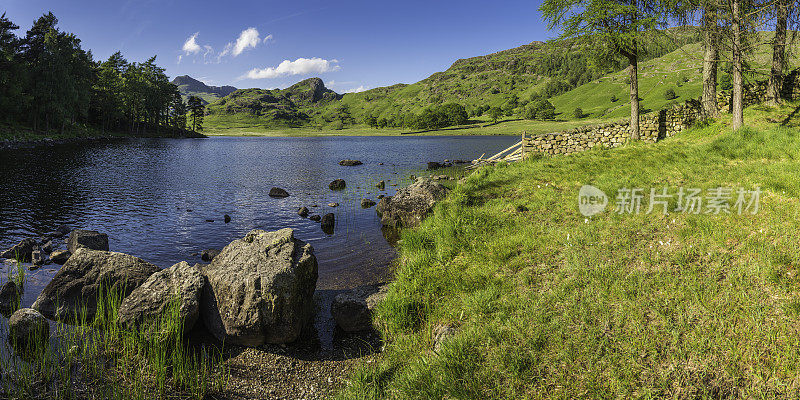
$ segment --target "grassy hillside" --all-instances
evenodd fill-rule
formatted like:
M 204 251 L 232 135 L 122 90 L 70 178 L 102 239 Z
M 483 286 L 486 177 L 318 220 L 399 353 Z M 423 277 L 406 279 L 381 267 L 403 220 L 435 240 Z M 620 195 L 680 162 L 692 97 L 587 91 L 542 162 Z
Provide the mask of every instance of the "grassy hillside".
M 644 112 L 661 109 L 671 104 L 700 97 L 702 89 L 702 67 L 703 51 L 701 43 L 691 43 L 663 56 L 640 63 L 639 68 L 639 96 L 642 100 L 640 104 Z M 557 119 L 572 119 L 575 108 L 580 107 L 587 116 L 595 118 L 616 119 L 630 116 L 629 87 L 628 73 L 624 70 L 609 74 L 580 86 L 573 90 L 549 99 L 556 108 Z M 752 41 L 757 45 L 752 53 L 747 56 L 748 65 L 756 71 L 745 76 L 747 82 L 767 79 L 772 58 L 772 49 L 769 43 L 774 35 L 769 32 L 761 32 L 753 37 Z M 800 60 L 797 56 L 800 52 L 800 43 L 795 43 L 794 48 L 789 52 L 795 56 L 789 58 L 789 70 L 800 67 Z M 722 86 L 730 67 L 724 62 L 718 77 Z M 672 89 L 677 96 L 673 99 L 665 98 L 665 91 Z M 612 102 L 612 97 L 618 99 Z
M 798 397 L 800 301 L 797 242 L 800 232 L 800 185 L 794 172 L 800 170 L 800 132 L 796 113 L 799 103 L 773 110 L 751 108 L 746 111 L 747 128 L 733 134 L 723 122 L 696 128 L 656 144 L 638 143 L 614 150 L 596 149 L 571 156 L 545 158 L 481 169 L 460 184 L 419 229 L 403 232 L 397 274 L 385 301 L 379 305 L 378 319 L 388 343 L 382 360 L 356 371 L 341 399 L 432 398 L 787 398 Z M 661 188 L 665 186 L 709 189 L 721 186 L 763 190 L 757 214 L 645 214 L 647 199 L 640 214 L 613 213 L 615 193 L 622 188 Z M 611 195 L 609 209 L 589 219 L 578 213 L 577 193 L 584 184 L 594 185 Z M 454 328 L 434 351 L 434 330 L 443 324 Z M 788 127 L 767 121 L 781 121 L 794 114 Z
M 414 84 L 400 84 L 339 96 L 337 100 L 311 104 L 282 102 L 283 109 L 278 107 L 281 91 L 251 89 L 236 92 L 229 97 L 237 96 L 242 106 L 238 110 L 230 109 L 226 99 L 219 100 L 209 105 L 210 116 L 205 125 L 215 132 L 230 126 L 242 127 L 249 126 L 254 131 L 291 126 L 310 127 L 334 130 L 363 122 L 366 115 L 398 121 L 407 113 L 417 114 L 426 108 L 447 103 L 463 104 L 472 114 L 480 106 L 501 106 L 511 115 L 519 116 L 533 94 L 551 97 L 567 91 L 624 67 L 624 60 L 614 60 L 602 69 L 593 67 L 589 55 L 592 44 L 572 39 L 537 42 L 484 56 L 458 60 L 449 68 Z M 671 52 L 685 43 L 694 43 L 699 39 L 694 28 L 670 30 L 670 38 L 662 37 L 648 43 L 647 58 L 654 58 Z M 297 91 L 294 87 L 283 90 Z

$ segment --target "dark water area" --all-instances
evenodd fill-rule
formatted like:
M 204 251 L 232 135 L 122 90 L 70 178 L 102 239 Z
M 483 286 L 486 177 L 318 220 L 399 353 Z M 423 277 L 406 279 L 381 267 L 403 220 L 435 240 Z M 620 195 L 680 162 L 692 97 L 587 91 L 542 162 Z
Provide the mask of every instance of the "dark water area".
M 0 248 L 7 249 L 26 237 L 37 238 L 61 224 L 108 233 L 111 250 L 131 254 L 164 268 L 180 261 L 201 262 L 197 253 L 204 249 L 221 248 L 253 229 L 274 230 L 287 227 L 294 228 L 296 237 L 312 244 L 319 262 L 318 289 L 331 291 L 355 287 L 390 278 L 389 266 L 396 253 L 384 237 L 374 208 L 361 209 L 361 198 L 377 199 L 378 194 L 392 195 L 395 189 L 409 183 L 409 175 L 420 173 L 428 161 L 474 159 L 484 153 L 491 155 L 517 141 L 517 137 L 370 137 L 268 138 L 218 137 L 203 139 L 135 139 L 106 143 L 83 143 L 0 152 Z M 27 281 L 22 305 L 29 307 L 60 266 L 49 265 L 35 271 L 26 271 Z M 333 234 L 325 234 L 318 223 L 297 216 L 297 208 L 307 206 L 313 214 L 335 213 L 337 225 Z M 284 187 L 291 195 L 286 199 L 271 198 L 267 195 L 272 187 Z M 347 182 L 347 189 L 335 192 L 328 188 L 329 182 L 339 177 Z M 365 165 L 350 167 L 337 165 L 341 159 L 360 159 Z M 6 282 L 9 265 L 2 265 L 0 281 Z M 380 191 L 375 186 L 381 180 L 387 181 L 386 191 Z M 224 214 L 232 216 L 230 224 L 223 221 Z M 340 203 L 338 207 L 328 207 L 330 202 Z

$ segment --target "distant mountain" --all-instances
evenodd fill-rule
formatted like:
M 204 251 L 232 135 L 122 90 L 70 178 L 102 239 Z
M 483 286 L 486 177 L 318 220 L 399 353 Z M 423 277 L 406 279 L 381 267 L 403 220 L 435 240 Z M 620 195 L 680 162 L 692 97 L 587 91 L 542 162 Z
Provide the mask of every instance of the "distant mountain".
M 178 88 L 185 100 L 190 96 L 196 96 L 201 98 L 206 105 L 220 98 L 224 97 L 237 90 L 237 88 L 230 86 L 222 86 L 220 87 L 207 85 L 202 82 L 187 75 L 175 77 L 172 81 Z
M 268 125 L 274 125 L 297 126 L 309 121 L 311 116 L 317 113 L 320 108 L 337 102 L 343 97 L 325 86 L 321 78 L 308 78 L 285 89 L 239 89 L 220 99 L 216 100 L 207 106 L 207 113 L 210 120 L 229 117 L 236 115 L 250 117 Z

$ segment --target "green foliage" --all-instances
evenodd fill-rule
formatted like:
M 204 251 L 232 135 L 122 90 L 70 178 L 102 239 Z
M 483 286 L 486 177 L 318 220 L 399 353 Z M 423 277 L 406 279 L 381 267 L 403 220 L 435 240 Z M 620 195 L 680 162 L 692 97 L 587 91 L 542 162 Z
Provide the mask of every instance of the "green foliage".
M 579 107 L 578 107 L 574 109 L 573 114 L 574 118 L 579 119 L 581 119 L 585 117 L 584 111 Z
M 610 101 L 613 103 L 617 102 L 618 100 L 617 96 L 613 94 L 612 94 L 610 98 Z
M 678 97 L 676 94 L 674 89 L 670 88 L 664 92 L 664 98 L 667 100 L 672 100 L 677 98 Z
M 524 118 L 531 120 L 550 120 L 554 118 L 555 114 L 555 107 L 547 100 L 543 99 L 539 99 L 531 102 L 526 108 Z
M 196 132 L 202 130 L 204 116 L 205 114 L 205 107 L 201 99 L 195 96 L 191 96 L 188 100 L 187 105 L 189 112 L 191 120 L 192 130 Z
M 57 29 L 58 20 L 51 12 L 37 19 L 23 38 L 17 38 L 13 32 L 19 28 L 3 15 L 0 19 L 0 107 L 3 111 L 0 120 L 32 126 L 36 130 L 50 132 L 57 130 L 61 132 L 91 124 L 99 127 L 101 131 L 127 129 L 131 133 L 144 133 L 147 129 L 176 128 L 181 126 L 179 113 L 173 110 L 179 106 L 174 100 L 178 93 L 177 88 L 168 81 L 163 68 L 157 67 L 154 56 L 143 63 L 128 63 L 118 51 L 106 61 L 100 63 L 92 60 L 91 53 L 81 49 L 81 41 L 74 35 Z
M 493 107 L 488 110 L 488 115 L 495 124 L 502 115 L 503 117 L 503 112 L 501 108 L 499 107 Z

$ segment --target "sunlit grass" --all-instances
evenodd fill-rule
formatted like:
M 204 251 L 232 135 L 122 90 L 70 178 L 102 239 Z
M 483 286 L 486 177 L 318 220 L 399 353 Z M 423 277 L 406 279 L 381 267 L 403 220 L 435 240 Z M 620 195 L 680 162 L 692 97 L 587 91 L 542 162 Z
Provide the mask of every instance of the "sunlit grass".
M 778 109 L 752 108 L 745 114 L 750 127 L 732 133 L 723 121 L 696 128 L 657 144 L 638 143 L 614 150 L 597 149 L 572 156 L 542 158 L 484 168 L 474 173 L 445 200 L 418 230 L 403 232 L 396 280 L 377 313 L 387 344 L 382 361 L 354 372 L 340 398 L 792 398 L 800 395 L 796 377 L 800 374 L 799 331 L 800 308 L 798 239 L 800 231 L 800 130 L 768 122 L 785 118 L 799 106 L 795 104 Z M 721 186 L 763 189 L 758 214 L 614 214 L 614 196 L 619 188 L 665 186 L 709 189 Z M 578 213 L 577 192 L 583 184 L 591 184 L 611 195 L 610 211 L 588 218 Z M 447 323 L 458 327 L 437 352 L 433 350 L 433 327 Z

